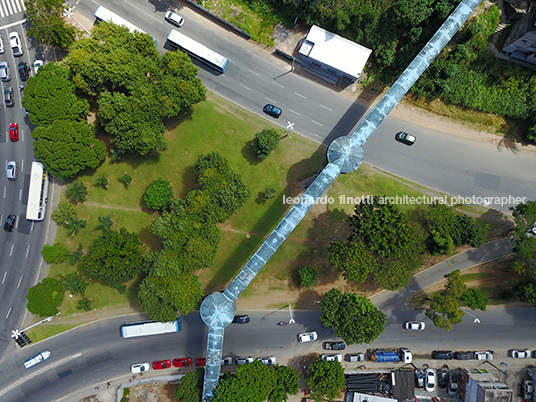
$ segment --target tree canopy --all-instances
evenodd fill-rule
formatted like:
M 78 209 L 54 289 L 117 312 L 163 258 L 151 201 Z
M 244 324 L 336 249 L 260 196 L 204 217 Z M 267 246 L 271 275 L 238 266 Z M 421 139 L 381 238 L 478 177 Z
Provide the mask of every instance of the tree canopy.
M 43 44 L 61 48 L 66 48 L 72 44 L 76 37 L 77 32 L 75 28 L 64 20 L 63 16 L 65 5 L 63 0 L 25 0 L 24 5 L 26 9 L 26 15 L 29 22 L 28 34 L 33 37 L 38 44 Z
M 310 372 L 306 379 L 307 384 L 311 390 L 311 396 L 316 400 L 325 400 L 323 399 L 336 400 L 340 393 L 344 388 L 345 381 L 344 370 L 341 364 L 337 361 L 329 361 L 318 359 L 310 365 Z
M 182 402 L 202 402 L 202 394 L 204 375 L 204 367 L 197 367 L 194 372 L 190 372 L 186 374 L 182 377 L 178 386 L 174 394 L 177 399 Z
M 165 210 L 169 208 L 174 196 L 173 189 L 170 182 L 160 178 L 151 182 L 146 191 L 143 198 L 147 206 L 152 209 L 157 210 Z
M 102 23 L 92 29 L 92 37 L 77 41 L 72 47 L 66 62 L 74 73 L 74 81 L 79 89 L 92 96 L 96 96 L 99 108 L 99 121 L 106 132 L 111 135 L 116 151 L 119 155 L 126 153 L 144 155 L 165 150 L 167 146 L 163 136 L 165 129 L 162 119 L 176 116 L 194 104 L 205 99 L 205 90 L 200 79 L 196 77 L 198 69 L 186 54 L 179 52 L 166 52 L 162 57 L 158 52 L 151 35 L 137 32 L 131 33 L 127 28 L 106 23 Z
M 340 337 L 349 345 L 356 343 L 371 343 L 384 331 L 386 322 L 386 316 L 374 306 L 368 298 L 351 293 L 342 293 L 337 289 L 332 289 L 325 294 L 323 299 L 320 304 L 321 310 L 321 320 L 323 324 L 335 331 L 336 336 Z
M 28 291 L 27 298 L 28 302 L 27 307 L 31 313 L 39 315 L 43 317 L 52 316 L 58 313 L 57 307 L 61 306 L 64 296 L 64 289 L 61 282 L 53 278 L 44 278 L 43 281 L 30 288 Z
M 515 229 L 515 245 L 514 250 L 516 254 L 516 259 L 514 263 L 514 270 L 521 276 L 532 283 L 536 283 L 536 237 L 531 235 L 527 235 L 528 231 L 536 225 L 536 201 L 529 201 L 526 203 L 522 203 L 511 209 L 516 224 Z
M 252 363 L 237 367 L 237 374 L 229 374 L 225 373 L 220 379 L 218 386 L 214 390 L 214 402 L 261 402 L 266 401 L 276 385 L 276 376 L 274 370 L 257 360 Z

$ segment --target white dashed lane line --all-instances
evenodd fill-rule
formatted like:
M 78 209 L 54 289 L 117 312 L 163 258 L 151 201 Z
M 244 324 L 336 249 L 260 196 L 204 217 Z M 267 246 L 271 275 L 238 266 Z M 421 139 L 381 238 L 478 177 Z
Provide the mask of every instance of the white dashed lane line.
M 320 126 L 324 126 L 322 124 L 314 120 L 311 120 L 312 122 Z
M 304 99 L 307 99 L 307 97 L 303 95 L 296 92 L 294 92 L 294 94 Z
M 301 114 L 291 109 L 289 109 L 287 110 L 297 115 L 299 115 Z
M 334 110 L 324 105 L 320 104 L 318 105 L 330 111 L 332 111 Z
M 257 73 L 249 69 L 247 71 L 259 77 L 260 77 L 260 74 Z
M 281 88 L 283 88 L 285 87 L 281 85 L 276 82 L 272 81 L 273 84 Z
M 241 84 L 239 84 L 242 88 L 247 89 L 249 91 L 251 91 L 251 89 Z

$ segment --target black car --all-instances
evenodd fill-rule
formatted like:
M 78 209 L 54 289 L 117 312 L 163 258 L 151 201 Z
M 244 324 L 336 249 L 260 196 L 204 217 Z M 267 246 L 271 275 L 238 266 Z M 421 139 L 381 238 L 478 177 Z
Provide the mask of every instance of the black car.
M 455 358 L 459 360 L 472 360 L 474 357 L 474 353 L 470 351 L 459 351 L 455 352 Z
M 4 226 L 4 230 L 8 232 L 12 232 L 14 228 L 15 224 L 15 223 L 17 219 L 16 215 L 9 215 L 6 219 Z
M 243 323 L 241 324 L 249 323 L 250 321 L 250 319 L 249 315 L 236 315 L 233 320 L 233 323 Z
M 437 371 L 438 385 L 438 386 L 442 388 L 446 388 L 448 383 L 448 374 L 446 370 L 445 369 L 441 369 Z
M 396 140 L 409 146 L 413 145 L 416 141 L 416 138 L 413 136 L 405 132 L 401 131 L 396 134 L 395 137 Z
M 13 107 L 15 103 L 14 98 L 13 92 L 13 88 L 11 87 L 7 87 L 4 91 L 4 95 L 5 103 L 6 107 Z
M 458 377 L 456 373 L 454 373 L 450 372 L 449 377 L 447 391 L 448 395 L 456 395 L 458 388 Z
M 345 343 L 341 341 L 336 341 L 338 342 L 324 342 L 323 344 L 323 348 L 327 350 L 344 350 L 345 348 Z
M 266 104 L 263 109 L 264 112 L 269 115 L 276 118 L 279 118 L 282 112 L 283 111 L 279 108 L 271 104 Z
M 26 62 L 22 61 L 18 63 L 18 71 L 20 76 L 20 80 L 25 81 L 29 78 L 30 68 Z
M 454 353 L 451 351 L 441 350 L 437 350 L 432 352 L 432 358 L 435 359 L 448 360 L 452 360 L 454 357 Z

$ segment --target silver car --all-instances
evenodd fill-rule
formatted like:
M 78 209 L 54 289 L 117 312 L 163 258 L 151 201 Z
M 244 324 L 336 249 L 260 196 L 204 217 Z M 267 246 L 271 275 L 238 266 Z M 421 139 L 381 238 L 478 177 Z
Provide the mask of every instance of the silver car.
M 168 11 L 165 15 L 165 19 L 169 22 L 177 26 L 177 27 L 181 27 L 184 23 L 184 18 L 177 14 L 172 11 Z
M 269 356 L 265 357 L 260 357 L 256 359 L 265 365 L 275 365 L 276 363 L 276 357 L 272 356 Z
M 424 330 L 425 328 L 425 323 L 421 321 L 406 321 L 404 324 L 404 328 L 407 330 Z
M 17 165 L 15 161 L 9 161 L 7 165 L 6 171 L 7 173 L 7 179 L 12 181 L 17 179 Z
M 314 341 L 318 339 L 318 335 L 316 331 L 312 331 L 308 332 L 302 333 L 298 335 L 298 341 L 301 343 L 307 342 Z
M 0 54 L 2 54 L 6 51 L 5 50 L 3 42 L 1 35 L 0 36 Z
M 254 359 L 250 356 L 246 357 L 237 357 L 236 360 L 236 365 L 238 366 L 246 364 L 253 363 Z
M 331 361 L 338 361 L 340 364 L 342 361 L 342 355 L 340 354 L 322 354 L 321 357 L 322 360 Z
M 1 81 L 6 82 L 10 81 L 11 77 L 9 71 L 9 65 L 7 62 L 3 61 L 1 62 L 0 63 L 0 77 Z
M 435 370 L 430 368 L 427 368 L 425 372 L 425 390 L 428 392 L 433 392 L 435 389 L 436 384 L 435 375 Z
M 14 57 L 15 56 L 22 56 L 23 54 L 22 46 L 21 45 L 19 35 L 17 32 L 12 32 L 9 34 L 10 40 L 10 44 L 12 48 Z

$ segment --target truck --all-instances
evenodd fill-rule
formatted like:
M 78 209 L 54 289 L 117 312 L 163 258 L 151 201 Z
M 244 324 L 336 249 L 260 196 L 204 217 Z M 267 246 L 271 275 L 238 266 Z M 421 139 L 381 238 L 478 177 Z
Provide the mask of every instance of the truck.
M 407 348 L 400 348 L 398 349 L 375 349 L 370 351 L 371 360 L 378 363 L 387 362 L 397 363 L 401 361 L 406 364 L 412 362 L 412 356 L 411 351 Z

